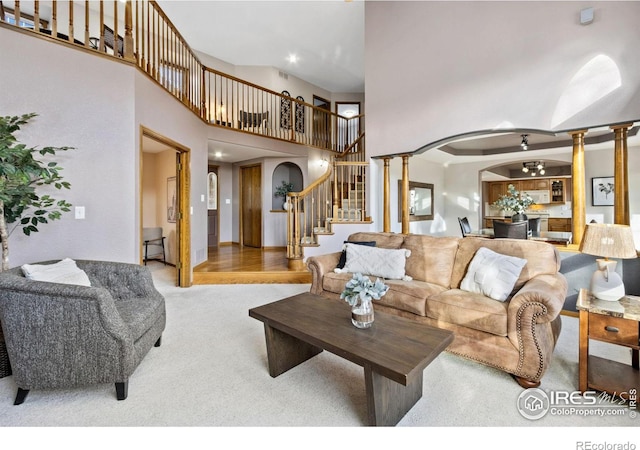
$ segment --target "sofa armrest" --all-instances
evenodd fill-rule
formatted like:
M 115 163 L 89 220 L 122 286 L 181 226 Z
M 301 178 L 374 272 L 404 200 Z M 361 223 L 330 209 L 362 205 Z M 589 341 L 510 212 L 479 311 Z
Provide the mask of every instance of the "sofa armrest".
M 511 299 L 508 309 L 509 322 L 516 320 L 523 307 L 527 307 L 531 304 L 536 304 L 537 311 L 536 316 L 536 323 L 552 322 L 559 314 L 563 308 L 568 289 L 568 285 L 564 276 L 559 273 L 555 274 L 545 274 L 537 276 L 529 280 Z
M 507 337 L 514 347 L 518 349 L 519 361 L 516 375 L 533 382 L 538 382 L 547 369 L 561 328 L 561 320 L 559 316 L 564 304 L 568 286 L 566 279 L 561 273 L 540 275 L 531 279 L 513 296 L 508 307 Z
M 316 294 L 321 294 L 323 290 L 322 284 L 322 280 L 325 273 L 332 272 L 338 264 L 340 258 L 341 252 L 336 252 L 328 254 L 315 256 L 307 258 L 307 265 L 312 275 L 312 282 L 310 292 Z

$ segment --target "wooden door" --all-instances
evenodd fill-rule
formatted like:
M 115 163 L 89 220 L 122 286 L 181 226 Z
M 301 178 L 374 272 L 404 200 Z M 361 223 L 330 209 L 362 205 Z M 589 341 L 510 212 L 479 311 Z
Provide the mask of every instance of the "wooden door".
M 330 149 L 331 147 L 331 113 L 330 115 L 331 105 L 329 101 L 315 95 L 313 97 L 313 104 L 316 108 L 313 109 L 313 142 L 315 146 Z
M 217 248 L 219 241 L 219 198 L 218 193 L 219 189 L 218 176 L 218 166 L 208 165 L 207 188 L 207 206 L 208 210 L 207 221 L 207 225 L 208 247 L 213 248 Z
M 261 165 L 242 167 L 241 172 L 241 212 L 242 240 L 241 244 L 244 246 L 261 248 L 262 219 L 262 206 L 261 183 Z

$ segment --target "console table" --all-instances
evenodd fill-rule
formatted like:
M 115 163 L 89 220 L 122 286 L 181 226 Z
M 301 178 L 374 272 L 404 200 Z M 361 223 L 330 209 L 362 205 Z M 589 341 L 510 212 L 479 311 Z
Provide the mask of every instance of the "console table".
M 640 347 L 640 297 L 626 296 L 616 302 L 599 300 L 589 294 L 588 289 L 581 289 L 578 297 L 576 306 L 579 311 L 579 390 L 583 393 L 589 389 L 593 389 L 628 399 L 630 389 L 640 389 L 639 353 Z M 589 343 L 590 339 L 623 346 L 631 349 L 632 356 L 630 365 L 595 356 L 589 354 Z

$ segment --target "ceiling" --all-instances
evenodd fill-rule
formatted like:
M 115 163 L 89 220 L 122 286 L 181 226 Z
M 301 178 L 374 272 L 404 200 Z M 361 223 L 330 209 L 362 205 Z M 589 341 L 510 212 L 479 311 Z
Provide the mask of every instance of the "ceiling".
M 234 65 L 271 66 L 334 93 L 351 92 L 364 92 L 364 1 L 302 1 L 298 0 L 272 1 L 239 0 L 231 1 L 180 1 L 162 0 L 158 3 L 192 48 L 210 55 Z M 571 139 L 566 132 L 554 134 L 537 130 L 516 130 L 509 132 L 485 132 L 449 138 L 444 141 L 426 146 L 420 157 L 442 165 L 504 159 L 506 152 L 518 158 L 511 169 L 516 169 L 524 160 L 539 159 L 553 160 L 554 155 L 572 153 Z M 269 151 L 209 140 L 209 158 L 226 162 L 236 162 L 257 157 L 274 156 L 286 156 Z M 607 140 L 613 135 L 607 126 L 597 130 L 589 130 L 586 151 L 601 148 L 612 148 L 612 142 L 600 142 L 600 138 Z M 524 153 L 519 146 L 522 132 L 528 134 L 530 148 Z M 637 127 L 629 139 L 629 146 L 640 144 Z M 298 62 L 292 63 L 288 59 L 294 53 Z M 219 151 L 223 156 L 214 156 Z
M 193 49 L 213 56 L 234 65 L 271 66 L 334 93 L 364 93 L 364 1 L 165 1 L 157 2 Z M 293 63 L 287 59 L 293 54 L 297 56 L 297 62 Z

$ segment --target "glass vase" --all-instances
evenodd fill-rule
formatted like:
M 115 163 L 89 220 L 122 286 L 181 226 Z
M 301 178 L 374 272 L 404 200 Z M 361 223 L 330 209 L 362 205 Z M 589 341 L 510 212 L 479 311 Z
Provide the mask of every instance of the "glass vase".
M 352 317 L 352 322 L 355 327 L 363 329 L 371 327 L 374 321 L 374 312 L 372 304 L 372 300 L 369 298 L 361 299 L 359 296 L 357 302 L 351 309 Z

